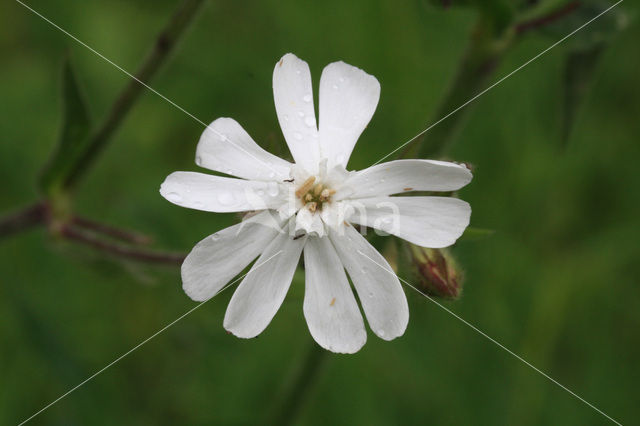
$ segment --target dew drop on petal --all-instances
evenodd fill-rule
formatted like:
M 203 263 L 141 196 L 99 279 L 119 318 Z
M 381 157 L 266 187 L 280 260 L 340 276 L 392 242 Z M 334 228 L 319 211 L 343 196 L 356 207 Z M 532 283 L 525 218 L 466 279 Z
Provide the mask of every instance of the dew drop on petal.
M 197 164 L 195 165 L 202 166 L 203 161 L 201 156 L 196 156 L 195 162 Z
M 303 100 L 303 101 L 309 103 L 307 102 L 311 102 L 312 98 L 310 94 L 306 94 L 308 95 L 304 95 Z
M 344 154 L 338 154 L 335 159 L 336 163 L 341 164 L 344 162 L 345 158 Z
M 204 203 L 200 201 L 194 201 L 193 203 L 193 207 L 196 209 L 200 209 L 204 208 Z
M 285 114 L 284 116 L 283 114 L 283 117 L 284 121 L 288 121 L 289 120 L 289 116 Z
M 171 192 L 167 194 L 166 197 L 169 201 L 174 203 L 178 203 L 182 201 L 182 196 L 177 193 L 173 192 Z
M 332 88 L 335 90 L 339 89 L 338 85 L 334 84 L 333 83 Z
M 302 134 L 299 132 L 295 132 L 294 135 L 294 137 L 298 140 L 302 140 Z
M 224 134 L 221 134 L 219 135 L 221 140 L 225 142 L 228 142 L 229 140 L 228 136 Z
M 345 80 L 344 77 L 340 77 L 339 80 L 342 84 Z
M 273 172 L 269 172 L 268 175 L 269 178 L 273 178 L 275 177 L 275 173 L 272 171 Z
M 309 127 L 313 127 L 315 124 L 315 118 L 310 116 L 309 116 L 305 118 L 305 124 Z
M 212 234 L 214 235 L 210 235 L 212 236 L 210 237 L 212 241 L 216 241 L 220 239 L 220 235 L 218 234 Z
M 273 182 L 270 182 L 268 185 L 268 190 L 267 188 L 268 195 L 273 196 L 274 196 L 278 195 L 279 191 L 279 187 L 277 183 Z
M 301 118 L 305 116 L 303 115 L 305 115 L 303 111 L 299 110 L 301 111 L 298 111 L 299 118 L 300 116 Z
M 264 196 L 265 193 L 264 190 L 260 189 L 256 191 L 259 196 Z
M 228 205 L 232 204 L 235 200 L 233 194 L 229 192 L 221 192 L 217 197 L 219 202 L 224 205 Z

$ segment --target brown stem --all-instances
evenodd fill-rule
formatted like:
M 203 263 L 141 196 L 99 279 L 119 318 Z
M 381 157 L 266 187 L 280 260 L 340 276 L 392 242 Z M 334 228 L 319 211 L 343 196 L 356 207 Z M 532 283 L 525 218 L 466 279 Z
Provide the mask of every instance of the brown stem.
M 581 1 L 571 1 L 546 15 L 522 22 L 516 25 L 515 29 L 517 34 L 519 34 L 532 29 L 543 27 L 569 14 L 575 10 L 581 5 Z
M 168 252 L 164 252 L 138 249 L 123 245 L 109 242 L 102 240 L 94 235 L 82 231 L 69 225 L 64 225 L 61 230 L 61 236 L 69 240 L 79 243 L 87 245 L 96 249 L 115 256 L 144 262 L 160 264 L 180 265 L 186 256 L 184 253 Z
M 185 0 L 174 14 L 167 25 L 157 37 L 153 47 L 145 60 L 135 74 L 135 78 L 129 81 L 112 106 L 105 121 L 93 136 L 88 149 L 77 163 L 77 167 L 69 176 L 64 183 L 65 188 L 73 187 L 93 163 L 122 123 L 127 114 L 144 89 L 143 83 L 148 82 L 157 72 L 164 63 L 175 46 L 203 5 L 204 0 Z
M 101 234 L 108 236 L 115 239 L 134 244 L 139 244 L 143 245 L 150 244 L 153 240 L 151 237 L 137 232 L 114 227 L 109 225 L 94 221 L 83 217 L 76 216 L 72 218 L 71 222 L 78 227 L 82 228 Z
M 44 223 L 47 216 L 47 205 L 43 202 L 39 202 L 35 204 L 0 219 L 0 238 L 12 235 L 13 234 Z

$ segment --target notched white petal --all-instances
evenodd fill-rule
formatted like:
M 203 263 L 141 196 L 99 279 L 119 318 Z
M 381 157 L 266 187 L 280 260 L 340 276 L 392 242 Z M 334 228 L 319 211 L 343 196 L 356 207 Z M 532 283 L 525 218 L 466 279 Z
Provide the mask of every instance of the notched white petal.
M 311 75 L 307 63 L 288 52 L 275 66 L 273 76 L 273 83 L 274 101 L 278 119 L 287 144 L 296 163 L 304 168 L 311 174 L 316 174 L 319 160 L 318 135 L 314 108 Z
M 251 180 L 274 181 L 281 181 L 289 178 L 290 163 L 263 150 L 236 121 L 230 118 L 218 118 L 207 127 L 201 136 L 196 151 L 196 164 L 208 169 Z
M 267 211 L 254 216 L 248 220 L 222 230 L 205 238 L 194 247 L 186 258 L 181 267 L 181 273 L 184 291 L 192 300 L 201 301 L 207 300 L 216 294 L 262 252 L 266 247 L 281 231 L 279 221 Z
M 380 92 L 380 84 L 375 77 L 358 68 L 340 61 L 327 65 L 323 70 L 320 82 L 319 109 L 319 131 L 321 156 L 328 158 L 330 168 L 336 165 L 346 166 L 357 140 L 373 116 L 379 100 Z
M 470 222 L 471 208 L 467 202 L 456 198 L 446 197 L 379 197 L 377 198 L 366 198 L 348 201 L 354 208 L 355 213 L 350 220 L 355 223 L 374 228 L 399 237 L 419 246 L 434 248 L 440 248 L 452 245 L 462 234 Z
M 281 184 L 274 182 L 251 181 L 210 175 L 194 172 L 174 172 L 168 176 L 162 184 L 160 190 L 161 195 L 169 201 L 180 206 L 200 210 L 214 212 L 236 212 L 269 209 L 278 209 L 286 200 L 286 194 Z
M 330 238 L 338 254 L 354 285 L 371 329 L 382 339 L 391 340 L 403 334 L 408 323 L 409 313 L 407 301 L 399 281 L 386 260 L 360 233 L 351 226 L 344 226 L 343 234 L 330 230 Z
M 352 174 L 345 181 L 342 188 L 336 193 L 336 199 L 376 197 L 413 191 L 454 191 L 460 189 L 471 181 L 473 175 L 465 166 L 449 162 L 417 159 L 397 160 L 375 165 Z
M 304 248 L 305 278 L 304 314 L 311 334 L 318 344 L 328 350 L 339 353 L 355 353 L 366 343 L 366 333 L 363 320 L 353 293 L 350 287 L 342 264 L 334 248 L 328 238 L 309 238 Z
M 264 330 L 272 320 L 282 303 L 290 286 L 306 237 L 294 239 L 285 233 L 277 236 L 265 250 L 236 290 L 228 306 L 224 320 L 224 328 L 238 337 L 245 338 L 251 338 L 256 336 Z

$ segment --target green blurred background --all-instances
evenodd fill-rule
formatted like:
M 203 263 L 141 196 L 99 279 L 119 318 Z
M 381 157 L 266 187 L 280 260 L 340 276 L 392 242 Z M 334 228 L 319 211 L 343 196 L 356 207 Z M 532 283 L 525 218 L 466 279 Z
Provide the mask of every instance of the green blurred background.
M 473 208 L 472 225 L 497 231 L 489 238 L 458 243 L 453 251 L 466 272 L 464 297 L 446 306 L 625 425 L 638 423 L 640 292 L 640 190 L 640 144 L 639 25 L 630 18 L 628 26 L 608 39 L 580 100 L 568 140 L 563 139 L 566 60 L 575 42 L 558 46 L 474 102 L 447 157 L 476 165 L 474 181 L 459 193 Z M 355 149 L 349 169 L 363 169 L 429 125 L 456 72 L 479 14 L 473 7 L 443 8 L 424 1 L 230 2 L 210 0 L 151 86 L 205 122 L 221 116 L 234 117 L 263 147 L 284 146 L 273 106 L 271 80 L 273 65 L 287 51 L 309 61 L 316 88 L 323 65 L 341 59 L 378 77 L 383 90 L 377 112 Z M 182 291 L 178 268 L 124 261 L 50 237 L 42 228 L 0 239 L 0 424 L 17 424 L 195 305 Z M 407 289 L 411 316 L 405 336 L 388 343 L 372 335 L 361 352 L 350 356 L 330 355 L 295 422 L 304 425 L 405 424 L 607 424 L 605 418 L 421 296 Z M 277 403 L 285 384 L 312 343 L 302 313 L 303 283 L 298 278 L 271 326 L 257 339 L 245 341 L 226 334 L 221 323 L 232 290 L 223 293 L 33 420 L 33 424 L 260 424 Z M 0 211 L 9 212 L 37 200 L 36 180 L 58 137 L 61 117 L 60 74 L 64 55 L 69 53 L 94 118 L 98 124 L 127 80 L 122 73 L 15 2 L 0 3 L 1 53 Z M 184 210 L 167 202 L 157 193 L 161 181 L 173 170 L 196 170 L 193 160 L 201 125 L 148 91 L 134 107 L 113 141 L 76 191 L 75 211 L 97 220 L 153 235 L 156 248 L 187 251 L 200 239 L 237 221 L 237 216 Z M 134 71 L 178 3 L 173 1 L 84 1 L 52 2 L 32 0 L 28 4 L 127 70 Z M 508 73 L 586 21 L 589 15 L 573 15 L 545 29 L 527 32 L 508 50 L 485 86 Z M 617 11 L 632 19 L 638 7 L 628 0 Z M 595 24 L 583 33 L 602 29 Z

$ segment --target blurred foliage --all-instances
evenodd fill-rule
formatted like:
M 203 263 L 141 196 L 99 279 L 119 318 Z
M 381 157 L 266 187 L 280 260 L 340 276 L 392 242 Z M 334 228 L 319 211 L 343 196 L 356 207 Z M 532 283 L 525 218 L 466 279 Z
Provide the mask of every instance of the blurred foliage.
M 599 21 L 575 35 L 597 40 L 598 59 L 579 64 L 571 38 L 479 99 L 472 113 L 457 127 L 449 157 L 477 165 L 473 182 L 459 193 L 473 207 L 472 226 L 495 230 L 491 238 L 462 240 L 452 251 L 465 271 L 465 297 L 445 305 L 624 424 L 636 420 L 640 317 L 638 284 L 640 176 L 637 172 L 640 96 L 637 45 L 640 29 L 633 20 L 624 32 L 604 30 L 606 37 L 593 35 L 608 21 Z M 425 2 L 332 2 L 210 2 L 166 67 L 150 85 L 205 122 L 220 116 L 235 117 L 262 146 L 283 146 L 271 98 L 271 74 L 275 60 L 290 50 L 309 62 L 316 87 L 323 65 L 341 59 L 365 69 L 381 80 L 382 96 L 376 115 L 358 143 L 349 167 L 365 168 L 429 125 L 454 79 L 478 24 L 478 10 L 472 7 L 425 7 Z M 0 423 L 15 425 L 195 305 L 182 293 L 178 268 L 122 264 L 124 268 L 87 249 L 52 243 L 42 229 L 0 241 L 0 334 L 3 344 L 0 354 Z M 406 335 L 387 343 L 370 334 L 368 344 L 355 356 L 331 356 L 301 413 L 299 424 L 602 424 L 603 417 L 408 289 L 411 317 Z M 298 273 L 283 307 L 262 337 L 247 342 L 225 334 L 221 322 L 232 290 L 228 290 L 41 415 L 36 421 L 45 424 L 256 424 L 268 414 L 294 361 L 303 357 L 310 341 L 302 313 L 303 277 Z M 0 143 L 1 212 L 36 200 L 38 172 L 49 158 L 61 115 L 59 68 L 68 49 L 94 117 L 103 117 L 126 80 L 122 73 L 52 28 L 15 2 L 0 3 L 0 17 L 6 37 L 0 38 L 3 137 Z M 193 157 L 202 126 L 150 92 L 143 96 L 77 194 L 76 208 L 90 217 L 155 236 L 159 247 L 187 250 L 203 237 L 238 220 L 234 215 L 215 215 L 173 207 L 158 195 L 159 184 L 171 170 L 194 170 Z M 34 0 L 28 4 L 126 69 L 134 70 L 173 10 L 176 2 L 73 2 L 58 4 Z M 504 76 L 597 13 L 581 9 L 539 31 L 528 32 L 495 63 L 495 76 Z M 481 18 L 502 25 L 529 18 L 525 2 L 487 2 Z M 534 11 L 553 10 L 565 2 L 539 1 Z M 635 13 L 636 5 L 626 2 L 614 12 Z
M 76 167 L 82 155 L 86 150 L 90 141 L 89 136 L 91 125 L 89 113 L 74 71 L 68 57 L 64 61 L 62 76 L 62 92 L 61 96 L 63 107 L 63 114 L 61 131 L 57 146 L 50 161 L 46 166 L 41 175 L 40 186 L 43 192 L 48 196 L 52 196 L 61 190 L 65 181 Z

